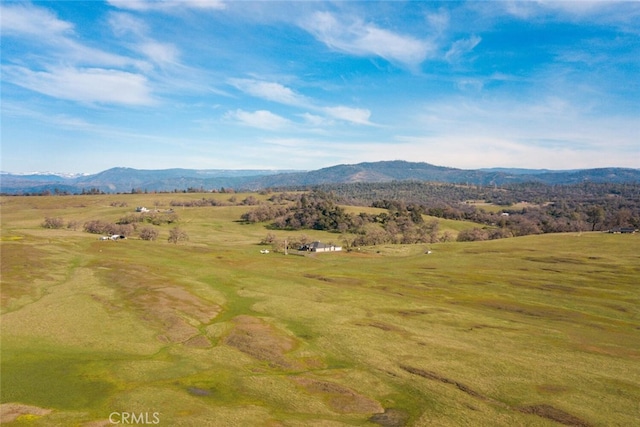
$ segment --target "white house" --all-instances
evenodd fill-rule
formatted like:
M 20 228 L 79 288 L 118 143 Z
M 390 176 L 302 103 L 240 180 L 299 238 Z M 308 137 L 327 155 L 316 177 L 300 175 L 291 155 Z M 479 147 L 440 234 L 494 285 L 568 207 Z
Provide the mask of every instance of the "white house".
M 304 245 L 298 249 L 302 251 L 317 252 L 329 252 L 342 251 L 342 247 L 330 244 L 326 244 L 316 241 L 309 244 Z

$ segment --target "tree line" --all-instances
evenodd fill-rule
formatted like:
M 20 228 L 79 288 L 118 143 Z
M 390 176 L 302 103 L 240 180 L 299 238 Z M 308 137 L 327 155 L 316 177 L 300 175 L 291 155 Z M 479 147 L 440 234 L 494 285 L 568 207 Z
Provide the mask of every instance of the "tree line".
M 500 187 L 489 187 L 417 182 L 394 182 L 370 184 L 358 183 L 315 187 L 311 192 L 299 194 L 282 193 L 269 199 L 273 203 L 260 205 L 242 215 L 242 220 L 249 222 L 270 222 L 270 228 L 287 230 L 314 229 L 344 233 L 344 243 L 350 245 L 371 245 L 385 243 L 418 243 L 451 240 L 452 236 L 446 233 L 439 234 L 437 221 L 424 222 L 423 215 L 444 219 L 463 220 L 478 223 L 478 227 L 462 231 L 456 238 L 461 241 L 484 240 L 547 233 L 608 230 L 618 227 L 640 228 L 640 184 L 597 184 L 589 183 L 561 186 L 552 186 L 535 183 Z M 382 208 L 387 212 L 376 214 L 349 214 L 339 205 L 355 205 Z M 497 211 L 485 211 L 468 200 L 482 201 L 502 207 Z M 518 209 L 510 204 L 517 203 Z

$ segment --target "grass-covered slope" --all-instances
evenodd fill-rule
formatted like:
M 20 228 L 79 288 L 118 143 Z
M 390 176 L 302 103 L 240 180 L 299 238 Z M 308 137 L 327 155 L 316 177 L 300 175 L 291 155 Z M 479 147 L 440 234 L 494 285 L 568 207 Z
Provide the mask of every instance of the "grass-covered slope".
M 158 414 L 160 425 L 226 426 L 451 425 L 632 425 L 637 421 L 640 396 L 639 236 L 592 233 L 535 236 L 474 243 L 451 243 L 363 248 L 359 251 L 303 256 L 260 253 L 259 241 L 268 233 L 263 224 L 243 224 L 237 220 L 249 207 L 230 206 L 177 209 L 181 228 L 189 234 L 189 242 L 168 244 L 170 226 L 161 226 L 159 241 L 99 241 L 96 236 L 80 231 L 42 229 L 44 216 L 82 222 L 95 219 L 115 221 L 140 205 L 166 207 L 173 198 L 202 198 L 202 194 L 2 198 L 2 239 L 1 396 L 3 425 L 108 425 L 110 413 Z M 337 235 L 305 230 L 310 239 L 335 240 Z M 295 232 L 269 231 L 283 238 Z

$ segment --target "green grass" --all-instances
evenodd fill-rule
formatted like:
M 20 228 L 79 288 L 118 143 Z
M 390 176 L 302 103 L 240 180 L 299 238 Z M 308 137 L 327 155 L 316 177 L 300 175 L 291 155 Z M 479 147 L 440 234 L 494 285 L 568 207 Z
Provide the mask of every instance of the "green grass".
M 410 425 L 554 425 L 553 419 L 579 419 L 590 425 L 631 425 L 637 420 L 640 397 L 640 343 L 639 236 L 592 233 L 533 236 L 484 242 L 380 246 L 357 251 L 309 256 L 260 255 L 258 242 L 269 232 L 263 224 L 242 224 L 236 220 L 248 207 L 177 208 L 181 227 L 189 233 L 190 241 L 176 245 L 167 243 L 170 226 L 162 226 L 159 241 L 100 242 L 96 236 L 79 231 L 43 229 L 39 226 L 46 215 L 81 221 L 92 219 L 116 220 L 139 206 L 168 206 L 171 200 L 203 198 L 202 194 L 64 196 L 60 197 L 2 197 L 2 319 L 1 402 L 31 405 L 54 410 L 48 416 L 22 415 L 14 425 L 72 425 L 107 419 L 112 411 L 161 412 L 161 425 L 280 425 L 376 425 L 375 408 L 389 408 L 388 417 Z M 280 238 L 302 234 L 325 241 L 335 240 L 339 235 L 314 231 L 276 231 Z M 441 229 L 461 230 L 471 224 L 441 223 Z M 127 207 L 110 206 L 112 202 L 127 202 Z M 210 195 L 226 201 L 231 195 Z

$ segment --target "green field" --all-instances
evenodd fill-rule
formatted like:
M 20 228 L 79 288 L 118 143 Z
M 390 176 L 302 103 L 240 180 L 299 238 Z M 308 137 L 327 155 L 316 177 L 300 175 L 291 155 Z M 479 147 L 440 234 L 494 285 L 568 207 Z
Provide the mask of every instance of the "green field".
M 66 221 L 117 220 L 140 206 L 168 208 L 170 200 L 200 199 L 203 194 L 142 194 L 136 195 L 1 197 L 2 229 L 1 401 L 3 425 L 56 426 L 108 426 L 113 413 L 157 414 L 161 426 L 550 426 L 554 425 L 635 426 L 640 418 L 640 236 L 597 233 L 542 235 L 472 243 L 451 242 L 426 245 L 390 245 L 337 253 L 309 255 L 260 254 L 260 242 L 269 231 L 283 239 L 305 233 L 311 239 L 339 242 L 339 235 L 317 231 L 267 230 L 264 224 L 244 224 L 237 221 L 248 206 L 175 208 L 190 241 L 168 244 L 170 225 L 159 226 L 159 240 L 99 241 L 97 235 L 71 229 L 45 229 L 41 225 L 45 217 L 60 217 Z M 441 223 L 441 230 L 462 229 L 470 224 Z M 205 196 L 229 199 L 228 193 Z

